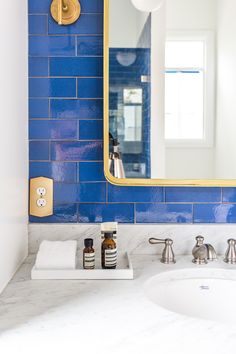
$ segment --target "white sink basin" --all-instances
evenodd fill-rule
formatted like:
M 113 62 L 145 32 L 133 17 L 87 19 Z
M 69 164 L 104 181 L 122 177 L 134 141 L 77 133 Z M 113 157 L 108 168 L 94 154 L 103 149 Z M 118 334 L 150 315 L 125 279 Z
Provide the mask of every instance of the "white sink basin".
M 161 307 L 173 312 L 187 316 L 225 323 L 236 324 L 236 277 L 235 272 L 231 270 L 213 269 L 185 269 L 162 273 L 149 279 L 145 284 L 145 293 L 150 300 Z

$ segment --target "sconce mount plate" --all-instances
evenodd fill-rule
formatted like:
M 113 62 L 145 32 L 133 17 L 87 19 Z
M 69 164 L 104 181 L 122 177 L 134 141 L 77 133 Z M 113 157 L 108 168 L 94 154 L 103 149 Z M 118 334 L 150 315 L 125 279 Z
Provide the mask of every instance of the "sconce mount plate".
M 51 14 L 54 20 L 61 25 L 68 25 L 72 24 L 77 21 L 80 16 L 81 12 L 81 6 L 79 1 L 77 0 L 53 0 L 52 4 L 51 5 Z M 61 7 L 61 16 L 59 12 Z

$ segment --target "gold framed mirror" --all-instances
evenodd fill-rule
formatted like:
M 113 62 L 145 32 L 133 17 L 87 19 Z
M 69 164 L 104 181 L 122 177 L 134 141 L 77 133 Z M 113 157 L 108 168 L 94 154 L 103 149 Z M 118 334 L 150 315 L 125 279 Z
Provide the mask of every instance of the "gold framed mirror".
M 224 37 L 227 31 L 222 23 L 217 23 L 217 14 L 219 10 L 216 6 L 216 2 L 209 0 L 189 0 L 185 15 L 177 9 L 182 0 L 166 0 L 161 8 L 151 13 L 142 13 L 135 8 L 131 0 L 104 0 L 104 170 L 106 178 L 112 184 L 123 186 L 219 186 L 225 187 L 236 186 L 236 160 L 234 164 L 234 130 L 230 132 L 232 117 L 225 116 L 229 99 L 233 105 L 236 83 L 230 89 L 226 83 L 232 73 L 226 72 L 229 77 L 224 78 L 225 70 L 224 56 L 231 60 L 233 54 L 224 44 Z M 147 52 L 149 53 L 149 70 L 137 67 L 137 63 L 144 64 Z M 139 80 L 131 78 L 130 71 L 137 73 Z M 227 100 L 224 96 L 227 92 L 233 94 Z M 220 77 L 222 87 L 216 85 Z M 144 156 L 148 152 L 150 156 L 145 160 Z M 191 12 L 196 17 L 194 22 L 191 16 Z M 229 157 L 224 153 L 228 149 Z M 135 22 L 135 30 L 131 29 Z M 149 121 L 145 120 L 149 113 Z M 143 132 L 148 127 L 148 133 Z M 165 158 L 161 155 L 164 150 Z M 195 21 L 199 17 L 199 24 Z M 158 39 L 154 33 L 158 33 Z M 159 75 L 154 74 L 158 71 Z

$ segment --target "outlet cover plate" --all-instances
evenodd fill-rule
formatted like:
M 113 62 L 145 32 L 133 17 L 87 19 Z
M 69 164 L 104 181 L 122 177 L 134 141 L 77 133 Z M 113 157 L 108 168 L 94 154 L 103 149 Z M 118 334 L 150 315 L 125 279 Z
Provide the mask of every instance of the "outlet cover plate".
M 34 178 L 30 179 L 30 214 L 31 216 L 42 217 L 53 215 L 53 179 L 48 178 L 44 177 L 36 177 L 38 178 Z M 45 198 L 46 204 L 44 207 L 39 207 L 37 203 L 38 199 L 40 199 L 40 197 L 38 194 L 38 188 L 45 188 L 46 192 L 46 193 L 43 197 L 44 200 Z

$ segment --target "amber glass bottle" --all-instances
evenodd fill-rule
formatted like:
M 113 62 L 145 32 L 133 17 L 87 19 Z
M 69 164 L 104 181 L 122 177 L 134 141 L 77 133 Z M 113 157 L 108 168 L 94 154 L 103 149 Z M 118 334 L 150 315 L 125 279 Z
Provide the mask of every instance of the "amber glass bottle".
M 83 265 L 84 269 L 94 269 L 95 267 L 95 252 L 93 246 L 93 239 L 85 239 L 84 242 L 85 247 L 83 253 Z
M 105 233 L 104 236 L 105 238 L 103 242 L 102 243 L 101 249 L 102 261 L 102 268 L 105 269 L 115 269 L 117 265 L 117 247 L 113 237 L 113 233 Z

